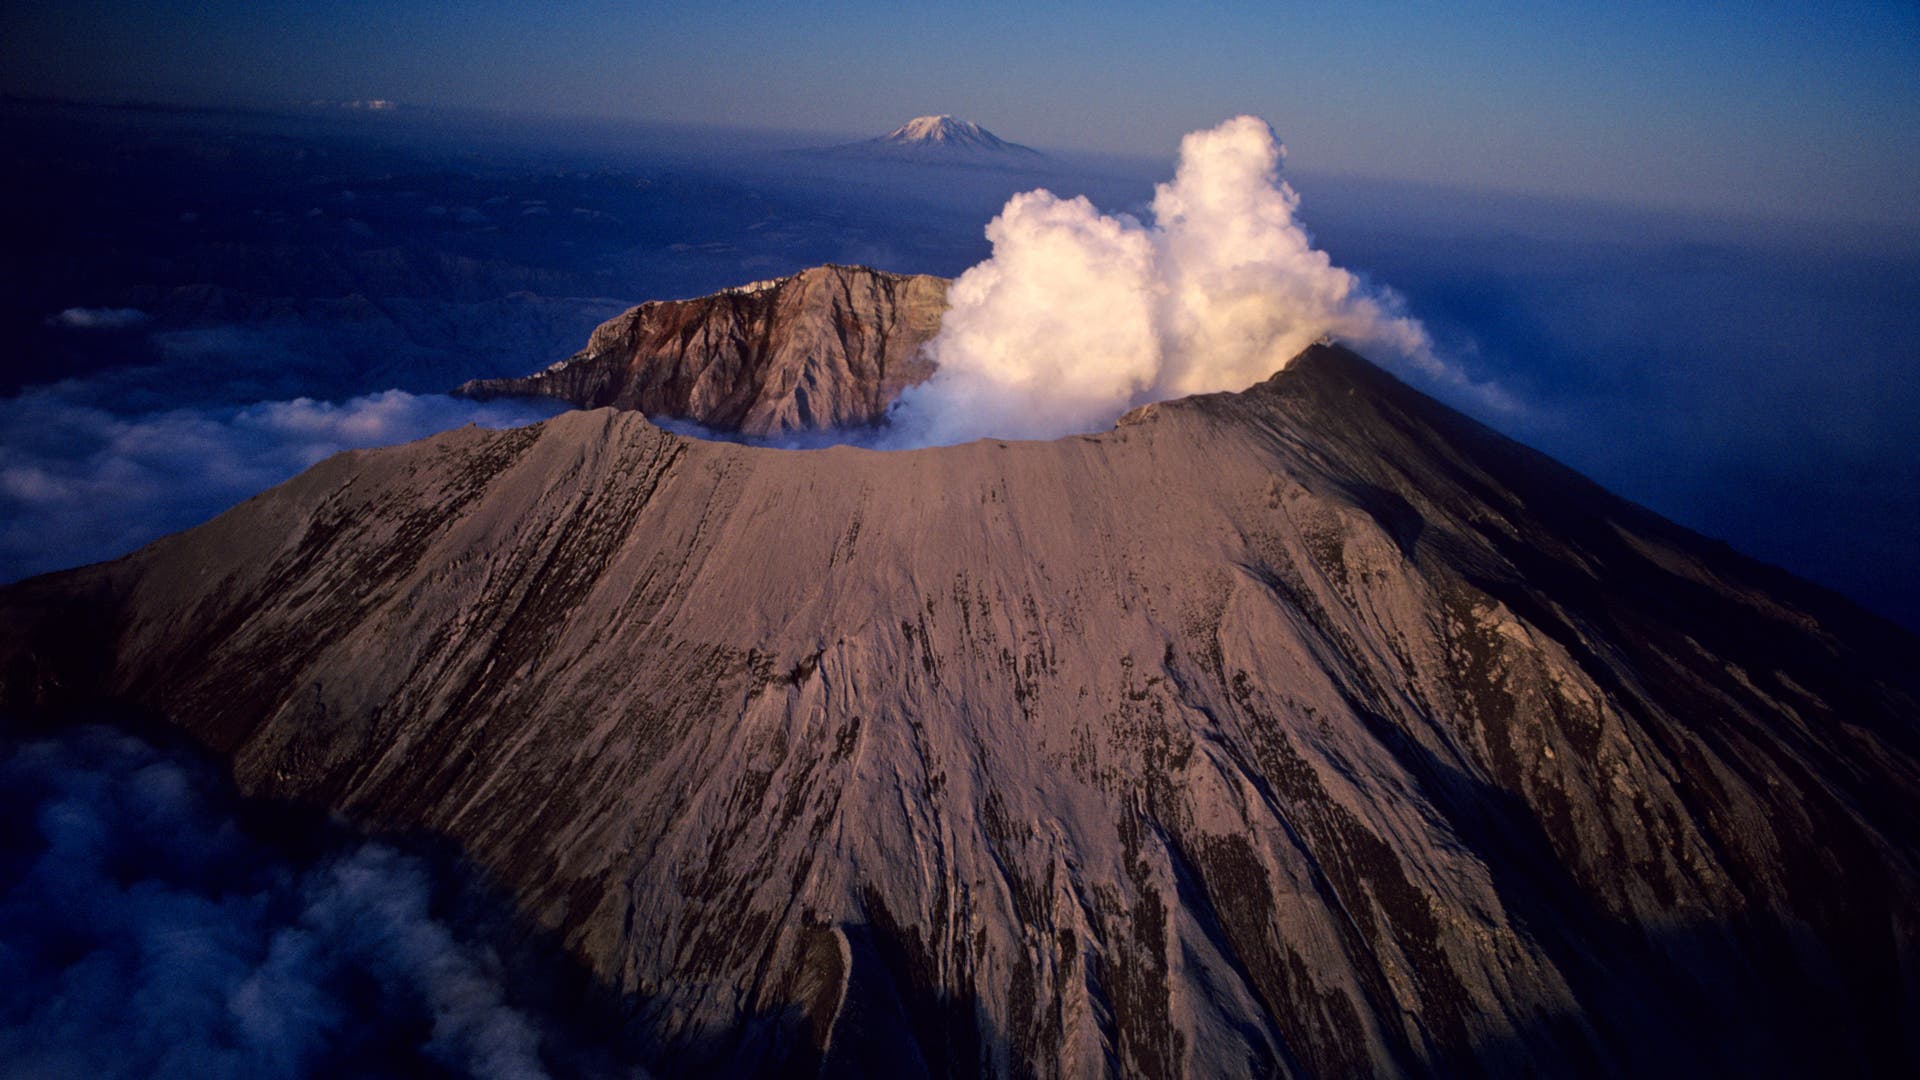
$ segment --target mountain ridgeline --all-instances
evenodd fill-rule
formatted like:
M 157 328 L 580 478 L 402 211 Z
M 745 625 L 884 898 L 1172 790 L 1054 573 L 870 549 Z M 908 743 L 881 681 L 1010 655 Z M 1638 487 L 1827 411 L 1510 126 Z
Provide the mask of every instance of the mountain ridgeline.
M 469 397 L 540 396 L 557 398 L 582 408 L 612 407 L 695 421 L 716 430 L 762 436 L 876 425 L 901 389 L 926 379 L 934 369 L 919 350 L 937 332 L 948 282 L 935 276 L 893 274 L 857 267 L 826 266 L 696 299 L 645 303 L 598 327 L 580 354 L 524 378 L 474 380 L 456 390 Z
M 802 152 L 811 155 L 840 159 L 934 166 L 971 166 L 1020 169 L 1043 163 L 1047 156 L 1030 147 L 1002 139 L 978 124 L 943 114 L 917 117 L 880 137 Z
M 158 713 L 228 760 L 247 792 L 326 806 L 371 830 L 424 830 L 452 841 L 618 998 L 655 1068 L 673 1073 L 809 1071 L 827 1075 L 1907 1074 L 1920 1068 L 1920 641 L 1830 594 L 1680 528 L 1423 396 L 1343 348 L 1318 345 L 1254 388 L 1146 406 L 1100 435 L 883 453 L 844 447 L 798 452 L 681 438 L 632 410 L 659 409 L 760 433 L 878 418 L 938 318 L 938 282 L 828 270 L 699 301 L 644 306 L 603 327 L 582 357 L 518 385 L 591 406 L 521 430 L 458 429 L 409 446 L 343 454 L 209 522 L 125 558 L 0 590 L 0 699 L 37 712 L 104 698 Z
M 917 117 L 874 142 L 896 145 L 919 145 L 944 146 L 1007 153 L 1038 154 L 1032 148 L 1002 140 L 976 123 L 958 120 L 947 114 Z

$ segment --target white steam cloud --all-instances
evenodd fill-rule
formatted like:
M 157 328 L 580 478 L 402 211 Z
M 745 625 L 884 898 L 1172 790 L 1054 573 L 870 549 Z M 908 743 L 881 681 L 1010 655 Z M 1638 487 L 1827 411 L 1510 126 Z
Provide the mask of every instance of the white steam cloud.
M 891 417 L 894 445 L 944 445 L 981 437 L 1046 438 L 1103 428 L 1133 406 L 1177 396 L 1246 387 L 1270 375 L 1315 341 L 1327 336 L 1410 360 L 1430 373 L 1443 374 L 1426 332 L 1387 291 L 1372 290 L 1314 246 L 1296 217 L 1299 196 L 1277 175 L 1285 150 L 1266 122 L 1244 115 L 1183 139 L 1176 178 L 1157 187 L 1150 226 L 1124 214 L 1103 215 L 1085 198 L 1062 199 L 1043 189 L 1014 196 L 986 229 L 994 254 L 954 282 L 940 332 L 928 347 L 938 369 L 930 381 L 904 392 Z

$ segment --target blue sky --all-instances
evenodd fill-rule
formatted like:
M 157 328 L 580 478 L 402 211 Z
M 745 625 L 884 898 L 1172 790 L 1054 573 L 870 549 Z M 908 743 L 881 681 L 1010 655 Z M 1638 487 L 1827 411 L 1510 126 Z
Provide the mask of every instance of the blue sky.
M 939 4 L 717 2 L 694 4 L 361 2 L 14 0 L 0 17 L 0 88 L 18 94 L 260 104 L 309 99 L 387 98 L 421 106 L 482 108 L 837 133 L 882 131 L 910 115 L 939 110 L 978 120 L 1006 137 L 1047 147 L 1170 156 L 1179 134 L 1243 111 L 1272 120 L 1305 170 L 1592 197 L 1697 210 L 1915 225 L 1920 216 L 1920 4 L 1530 4 Z

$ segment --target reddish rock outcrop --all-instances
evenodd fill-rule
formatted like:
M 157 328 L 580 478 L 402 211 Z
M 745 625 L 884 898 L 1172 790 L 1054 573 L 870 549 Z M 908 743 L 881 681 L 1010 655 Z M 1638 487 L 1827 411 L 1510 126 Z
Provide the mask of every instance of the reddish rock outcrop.
M 689 420 L 719 431 L 764 436 L 875 425 L 901 390 L 930 376 L 933 366 L 919 351 L 938 329 L 948 282 L 928 275 L 899 275 L 859 267 L 821 266 L 787 277 L 694 299 L 645 303 L 598 327 L 582 352 L 541 372 L 522 378 L 471 381 L 457 391 L 470 397 L 537 396 L 559 398 L 582 408 L 612 407 Z

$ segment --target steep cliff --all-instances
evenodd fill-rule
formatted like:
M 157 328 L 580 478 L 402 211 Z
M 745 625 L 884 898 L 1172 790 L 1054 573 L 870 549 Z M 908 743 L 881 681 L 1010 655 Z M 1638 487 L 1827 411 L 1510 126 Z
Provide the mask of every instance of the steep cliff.
M 898 391 L 931 375 L 932 367 L 918 351 L 936 333 L 945 303 L 946 280 L 924 275 L 899 275 L 855 267 L 826 266 L 692 300 L 645 303 L 598 327 L 582 353 L 525 378 L 477 380 L 462 385 L 457 392 L 479 398 L 514 395 L 555 397 L 585 408 L 612 407 L 692 420 L 717 430 L 763 436 L 870 425 L 880 420 Z
M 206 524 L 118 561 L 0 590 L 0 697 L 20 709 L 106 696 L 156 710 L 228 758 L 247 790 L 325 804 L 372 828 L 422 828 L 450 837 L 621 994 L 667 1069 L 815 1067 L 835 1073 L 1176 1076 L 1518 1072 L 1897 1073 L 1919 1067 L 1920 642 L 1828 594 L 1681 529 L 1412 391 L 1349 352 L 1318 346 L 1254 389 L 1147 406 L 1102 435 L 903 452 L 781 451 L 678 438 L 630 411 L 575 412 L 513 432 L 465 429 L 397 449 L 344 454 Z M 659 306 L 596 338 L 612 365 L 667 335 Z M 783 292 L 714 299 L 767 326 Z

